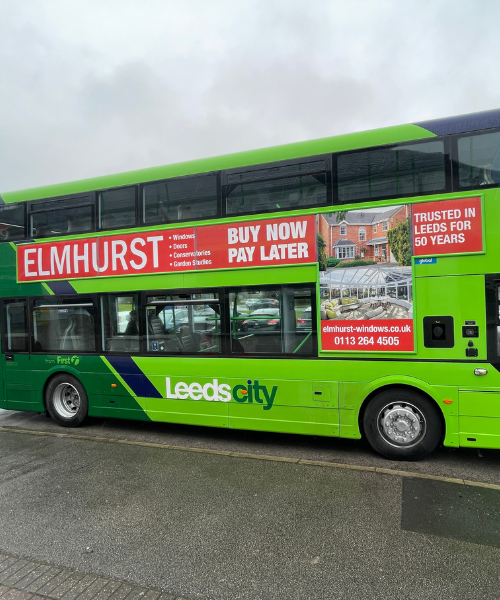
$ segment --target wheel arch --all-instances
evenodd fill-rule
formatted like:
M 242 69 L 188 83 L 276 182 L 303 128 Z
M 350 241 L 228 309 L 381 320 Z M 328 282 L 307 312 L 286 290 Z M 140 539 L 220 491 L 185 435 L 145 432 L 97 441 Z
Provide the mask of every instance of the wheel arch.
M 42 397 L 43 405 L 46 412 L 47 410 L 46 391 L 49 384 L 51 380 L 58 375 L 66 373 L 76 378 L 85 389 L 81 380 L 80 373 L 76 370 L 70 367 L 62 367 L 60 366 L 48 372 L 44 384 L 42 388 Z
M 400 378 L 394 382 L 391 377 L 384 381 L 378 380 L 372 383 L 376 384 L 363 401 L 358 414 L 358 424 L 359 430 L 363 438 L 366 438 L 363 425 L 364 415 L 367 407 L 371 400 L 377 395 L 382 392 L 390 390 L 399 389 L 410 390 L 418 393 L 432 401 L 438 410 L 441 426 L 441 441 L 442 443 L 446 435 L 446 421 L 442 410 L 439 404 L 433 394 L 431 386 L 420 380 L 414 380 L 410 379 L 402 382 Z

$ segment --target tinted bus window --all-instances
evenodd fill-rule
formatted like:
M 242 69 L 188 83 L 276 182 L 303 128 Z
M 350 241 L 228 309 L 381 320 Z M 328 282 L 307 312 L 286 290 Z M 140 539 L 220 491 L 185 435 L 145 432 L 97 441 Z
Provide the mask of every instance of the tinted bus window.
M 27 310 L 25 301 L 13 301 L 5 304 L 4 308 L 6 320 L 6 330 L 4 334 L 4 342 L 5 350 L 9 352 L 22 352 L 28 350 Z
M 176 295 L 148 296 L 147 300 L 146 313 L 146 341 L 147 351 L 152 353 L 185 354 L 201 353 L 205 355 L 221 353 L 221 307 L 218 293 L 188 294 Z
M 323 206 L 327 204 L 327 178 L 325 170 L 325 160 L 262 169 L 228 173 L 224 194 L 227 214 L 243 214 L 287 210 L 317 206 Z
M 30 208 L 30 235 L 35 238 L 56 236 L 77 233 L 82 233 L 94 230 L 94 208 L 88 197 L 86 198 L 72 198 L 33 203 Z
M 387 198 L 418 194 L 428 194 L 444 190 L 446 186 L 444 145 L 442 141 L 434 141 L 425 143 L 402 145 L 393 147 L 339 155 L 337 160 L 338 182 L 338 196 L 339 202 L 344 203 L 365 199 L 378 198 Z
M 306 355 L 312 353 L 315 347 L 315 325 L 312 314 L 313 298 L 311 289 L 302 287 L 283 286 L 272 289 L 247 288 L 230 293 L 231 331 L 231 353 L 240 354 Z
M 38 352 L 91 352 L 96 350 L 94 322 L 95 324 L 95 308 L 91 299 L 83 298 L 77 301 L 44 299 L 35 301 L 32 318 L 34 344 L 33 351 Z
M 99 228 L 104 229 L 125 228 L 135 226 L 136 220 L 136 191 L 135 187 L 116 189 L 99 193 Z
M 138 299 L 138 294 L 123 294 L 107 295 L 101 298 L 102 346 L 106 351 L 113 352 L 139 352 L 140 348 Z
M 459 139 L 458 144 L 459 168 L 459 184 L 461 188 L 475 187 L 496 184 L 500 183 L 500 132 L 479 135 L 473 135 L 465 137 Z
M 159 223 L 166 223 L 179 221 L 208 219 L 217 215 L 217 178 L 214 174 L 200 176 L 166 180 L 162 182 L 148 184 L 143 187 L 143 222 L 148 224 Z
M 11 241 L 26 239 L 25 220 L 25 206 L 18 204 L 0 206 L 0 241 Z

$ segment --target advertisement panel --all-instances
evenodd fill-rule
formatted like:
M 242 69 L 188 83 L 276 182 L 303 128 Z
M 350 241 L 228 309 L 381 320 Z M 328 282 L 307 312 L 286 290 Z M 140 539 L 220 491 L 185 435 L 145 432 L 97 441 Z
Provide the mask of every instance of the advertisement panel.
M 411 267 L 375 266 L 361 266 L 363 267 L 337 268 L 332 272 L 324 274 L 320 279 L 322 296 L 320 307 L 321 313 L 321 338 L 323 350 L 376 351 L 414 351 L 414 337 L 412 279 Z
M 481 196 L 372 209 L 347 211 L 334 218 L 324 217 L 328 222 L 330 238 L 340 260 L 338 264 L 320 273 L 321 299 L 320 303 L 321 321 L 321 345 L 323 350 L 352 351 L 414 351 L 412 256 L 432 256 L 425 259 L 417 259 L 414 264 L 436 264 L 436 256 L 484 252 Z
M 415 204 L 412 208 L 412 220 L 413 256 L 474 253 L 483 251 L 482 211 L 481 197 L 471 197 Z
M 40 281 L 119 275 L 164 273 L 208 269 L 217 269 L 309 263 L 317 262 L 315 223 L 315 214 L 301 217 L 279 218 L 229 224 L 159 230 L 126 234 L 106 235 L 99 237 L 17 245 L 17 273 L 19 282 Z
M 320 273 L 320 284 L 321 344 L 322 350 L 342 351 L 397 352 L 414 350 L 413 296 L 412 281 L 410 224 L 411 206 L 403 205 L 376 209 L 346 211 L 338 217 L 325 217 L 329 228 L 328 232 L 337 256 L 337 263 Z

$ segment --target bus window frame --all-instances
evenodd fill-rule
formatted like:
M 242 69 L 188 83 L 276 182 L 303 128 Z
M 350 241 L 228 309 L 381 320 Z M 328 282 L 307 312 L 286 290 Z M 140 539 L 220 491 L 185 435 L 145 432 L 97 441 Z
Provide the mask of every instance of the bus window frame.
M 425 196 L 452 193 L 452 182 L 451 136 L 447 136 L 438 136 L 389 144 L 374 146 L 369 146 L 358 149 L 333 153 L 332 158 L 332 168 L 334 184 L 334 188 L 333 192 L 334 196 L 334 206 L 342 207 L 360 203 L 373 202 L 386 202 L 395 199 L 401 199 Z M 437 141 L 443 142 L 445 185 L 442 190 L 427 192 L 416 192 L 412 194 L 402 194 L 394 195 L 389 197 L 385 196 L 378 198 L 369 197 L 343 202 L 339 201 L 338 157 L 355 154 L 395 148 L 403 146 L 423 144 Z
M 56 197 L 35 200 L 27 202 L 27 218 L 26 231 L 28 240 L 33 240 L 45 238 L 62 237 L 71 237 L 89 234 L 96 231 L 96 191 L 77 194 L 72 194 Z M 32 221 L 31 216 L 34 214 L 42 214 L 56 209 L 48 207 L 36 209 L 46 203 L 62 203 L 67 200 L 75 200 L 75 206 L 82 207 L 87 206 L 91 206 L 91 226 L 88 230 L 82 231 L 76 231 L 67 233 L 43 235 L 39 234 L 33 234 L 32 229 Z M 78 200 L 83 200 L 83 202 L 77 203 Z M 72 206 L 68 206 L 67 209 L 73 208 Z M 64 210 L 64 206 L 61 210 Z
M 237 219 L 243 216 L 253 216 L 257 217 L 261 215 L 275 213 L 295 211 L 309 211 L 315 209 L 324 210 L 332 206 L 333 202 L 333 190 L 332 153 L 304 157 L 299 159 L 276 161 L 243 167 L 221 170 L 221 198 L 223 218 Z M 274 208 L 267 210 L 261 210 L 257 213 L 253 212 L 227 213 L 227 197 L 231 190 L 238 184 L 228 182 L 228 176 L 237 173 L 250 173 L 267 169 L 297 165 L 318 161 L 319 160 L 325 160 L 325 170 L 312 171 L 303 175 L 312 176 L 319 174 L 325 174 L 326 178 L 326 193 L 327 201 L 325 204 L 281 209 L 277 210 Z M 300 176 L 299 171 L 295 174 L 264 177 L 256 179 L 249 179 L 242 182 L 246 184 L 272 181 Z
M 317 312 L 317 301 L 318 297 L 317 292 L 316 283 L 312 282 L 303 282 L 286 284 L 281 283 L 273 284 L 238 286 L 228 286 L 224 288 L 226 295 L 226 311 L 228 323 L 228 327 L 226 331 L 227 341 L 227 358 L 233 358 L 256 359 L 260 358 L 282 360 L 305 360 L 318 359 L 319 354 Z M 305 354 L 263 353 L 265 352 L 253 353 L 238 353 L 231 350 L 230 336 L 231 336 L 230 294 L 243 291 L 250 292 L 256 290 L 261 291 L 274 290 L 278 287 L 280 290 L 280 301 L 281 299 L 281 290 L 287 287 L 291 287 L 295 290 L 306 289 L 311 292 L 311 332 L 313 335 L 313 346 L 311 353 Z M 280 330 L 281 336 L 284 334 L 280 328 Z
M 79 294 L 34 296 L 28 298 L 29 353 L 37 355 L 65 355 L 72 354 L 93 356 L 105 354 L 99 334 L 102 328 L 100 310 L 100 305 L 97 300 L 101 294 L 90 293 L 88 294 Z M 75 352 L 62 350 L 38 351 L 34 350 L 34 325 L 32 315 L 38 301 L 45 301 L 49 302 L 55 298 L 63 300 L 74 300 L 74 304 L 80 304 L 83 297 L 92 299 L 92 306 L 95 310 L 94 329 L 95 347 L 95 351 L 79 351 Z M 53 304 L 54 308 L 64 306 L 64 304 Z
M 139 322 L 139 328 L 141 340 L 141 355 L 147 357 L 164 356 L 171 357 L 194 357 L 217 358 L 224 358 L 228 356 L 226 349 L 227 345 L 226 340 L 227 335 L 226 328 L 225 288 L 220 287 L 200 288 L 164 288 L 139 291 L 139 305 L 140 309 Z M 163 351 L 148 351 L 147 344 L 147 320 L 146 313 L 147 307 L 153 304 L 146 299 L 150 296 L 170 295 L 174 296 L 183 294 L 187 295 L 200 294 L 218 294 L 218 299 L 210 302 L 214 304 L 218 304 L 221 308 L 220 318 L 221 322 L 220 329 L 220 352 L 212 354 L 206 354 L 198 352 L 189 353 L 185 352 L 174 353 Z M 173 305 L 181 301 L 166 301 L 154 305 Z M 186 303 L 196 304 L 194 303 L 204 304 L 203 299 L 195 302 L 186 298 Z
M 495 133 L 500 133 L 500 127 L 499 127 L 482 130 L 476 130 L 447 136 L 450 140 L 451 150 L 453 189 L 454 192 L 460 192 L 464 193 L 477 191 L 481 192 L 484 190 L 500 187 L 500 182 L 498 183 L 466 187 L 460 187 L 460 168 L 458 144 L 460 139 L 468 138 L 468 137 L 485 135 Z
M 95 202 L 96 206 L 95 211 L 95 227 L 94 231 L 106 231 L 121 230 L 134 229 L 141 226 L 140 220 L 139 201 L 138 203 L 139 194 L 138 190 L 139 186 L 135 184 L 133 185 L 126 185 L 115 187 L 99 189 L 95 191 Z M 100 194 L 107 192 L 112 192 L 133 187 L 135 195 L 135 208 L 134 212 L 135 218 L 134 224 L 124 227 L 120 225 L 113 227 L 103 227 L 99 225 L 102 218 L 101 213 L 101 201 Z
M 29 355 L 31 348 L 31 333 L 30 310 L 29 306 L 30 298 L 25 296 L 19 297 L 10 297 L 2 298 L 1 305 L 1 318 L 0 320 L 2 329 L 1 342 L 1 352 L 5 355 L 11 355 L 18 354 Z M 25 302 L 25 315 L 27 331 L 27 350 L 17 351 L 12 351 L 7 348 L 7 317 L 6 308 L 8 304 L 16 303 L 20 303 Z
M 0 241 L 0 243 L 8 242 L 19 243 L 26 241 L 28 239 L 30 239 L 28 233 L 28 224 L 29 226 L 27 214 L 28 202 L 16 202 L 14 203 L 3 203 L 2 206 L 11 206 L 22 207 L 23 211 L 23 218 L 24 236 L 20 238 L 15 240 L 11 240 L 5 239 Z
M 209 171 L 200 173 L 181 176 L 176 176 L 143 182 L 138 185 L 138 199 L 137 203 L 138 207 L 137 224 L 138 227 L 156 227 L 161 226 L 183 224 L 191 222 L 201 221 L 205 223 L 214 220 L 222 218 L 221 185 L 221 170 L 217 171 Z M 209 176 L 211 175 L 216 177 L 216 214 L 207 219 L 194 218 L 180 219 L 174 221 L 154 222 L 147 222 L 144 220 L 145 214 L 145 203 L 144 188 L 149 185 L 154 184 L 160 184 L 169 181 L 191 179 L 204 176 Z

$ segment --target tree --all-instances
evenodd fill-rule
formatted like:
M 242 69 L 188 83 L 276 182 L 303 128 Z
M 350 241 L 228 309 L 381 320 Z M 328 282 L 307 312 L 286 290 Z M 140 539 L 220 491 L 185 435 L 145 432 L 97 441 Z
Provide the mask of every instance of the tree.
M 410 226 L 410 218 L 401 223 L 393 229 L 387 231 L 387 239 L 393 254 L 400 266 L 411 266 L 411 249 Z
M 322 235 L 318 233 L 317 236 L 317 245 L 318 253 L 319 271 L 325 271 L 327 267 L 327 259 L 325 251 L 326 244 Z

